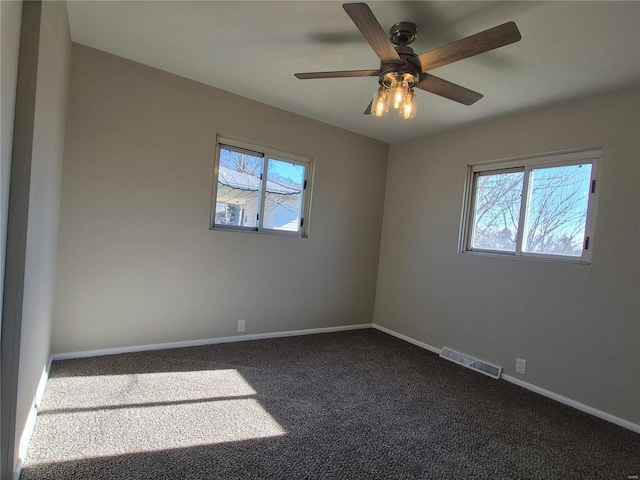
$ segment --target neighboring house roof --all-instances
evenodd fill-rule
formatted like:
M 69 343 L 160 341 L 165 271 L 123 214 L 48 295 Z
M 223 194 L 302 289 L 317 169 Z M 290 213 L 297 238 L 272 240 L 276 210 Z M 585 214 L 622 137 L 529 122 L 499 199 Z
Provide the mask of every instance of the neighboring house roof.
M 234 189 L 238 189 L 248 191 L 258 191 L 261 180 L 254 175 L 244 172 L 240 172 L 220 165 L 218 179 L 219 183 Z M 267 179 L 266 192 L 284 195 L 295 195 L 300 193 L 300 189 L 284 185 Z

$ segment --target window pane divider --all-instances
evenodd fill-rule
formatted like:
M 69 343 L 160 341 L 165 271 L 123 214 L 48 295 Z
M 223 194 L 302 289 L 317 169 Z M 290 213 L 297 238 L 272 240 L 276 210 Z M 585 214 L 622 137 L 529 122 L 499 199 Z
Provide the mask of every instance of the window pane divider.
M 262 232 L 264 229 L 263 227 L 265 202 L 267 186 L 268 178 L 268 166 L 271 159 L 268 157 L 264 157 L 263 168 L 261 175 L 261 188 L 259 204 L 258 209 L 259 215 L 257 224 L 258 228 L 258 232 Z
M 525 233 L 526 223 L 526 219 L 528 214 L 529 190 L 530 166 L 525 166 L 524 170 L 523 187 L 521 195 L 521 201 L 519 214 L 518 229 L 516 240 L 516 244 L 515 255 L 519 256 L 522 255 L 523 242 Z

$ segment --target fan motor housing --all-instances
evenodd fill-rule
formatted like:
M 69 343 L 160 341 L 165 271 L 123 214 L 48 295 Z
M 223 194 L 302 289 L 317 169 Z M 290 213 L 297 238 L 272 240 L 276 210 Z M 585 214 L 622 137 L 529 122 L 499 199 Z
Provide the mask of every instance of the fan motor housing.
M 390 63 L 381 63 L 380 67 L 379 84 L 384 86 L 389 87 L 394 80 L 397 80 L 399 75 L 403 75 L 403 80 L 408 82 L 410 87 L 412 87 L 419 82 L 420 78 L 421 68 L 418 58 L 411 48 L 405 45 L 401 45 L 395 48 L 403 62 L 402 64 Z

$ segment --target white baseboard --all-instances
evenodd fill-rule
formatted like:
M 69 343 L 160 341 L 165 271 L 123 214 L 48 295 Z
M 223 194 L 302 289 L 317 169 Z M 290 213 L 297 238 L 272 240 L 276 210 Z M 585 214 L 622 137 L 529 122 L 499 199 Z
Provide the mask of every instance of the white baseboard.
M 36 423 L 37 414 L 44 394 L 52 361 L 50 357 L 43 370 L 28 416 L 21 435 L 19 444 L 18 457 L 14 466 L 13 472 L 13 480 L 18 480 L 26 457 L 28 448 Z
M 172 349 L 216 344 L 285 337 L 344 331 L 361 329 L 372 328 L 374 324 L 359 324 L 355 325 L 341 326 L 276 332 L 242 335 L 204 339 L 141 345 L 84 351 L 52 354 L 51 358 L 53 361 L 60 360 L 127 353 L 155 350 Z
M 373 324 L 373 328 L 403 340 L 427 350 L 439 355 L 441 353 L 441 349 L 440 349 L 419 341 L 407 336 L 394 331 L 376 324 Z
M 640 425 L 631 422 L 563 396 L 556 393 L 508 375 L 504 374 L 500 377 L 506 381 L 556 401 L 591 415 L 640 434 Z M 430 345 L 376 324 L 373 324 L 373 328 L 401 339 L 439 355 L 442 349 Z
M 554 400 L 596 417 L 610 422 L 640 434 L 640 426 L 631 422 L 607 413 L 574 400 L 516 378 L 509 375 L 503 374 L 502 378 L 506 381 Z

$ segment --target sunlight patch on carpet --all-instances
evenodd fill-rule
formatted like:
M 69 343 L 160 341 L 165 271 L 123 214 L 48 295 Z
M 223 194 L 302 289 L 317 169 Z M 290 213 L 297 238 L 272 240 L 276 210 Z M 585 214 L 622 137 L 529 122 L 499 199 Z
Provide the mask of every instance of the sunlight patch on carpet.
M 256 395 L 256 392 L 238 371 L 233 369 L 223 369 L 221 370 L 212 370 L 177 372 L 166 372 L 120 375 L 55 377 L 49 379 L 41 412 L 105 407 L 132 404 L 151 404 L 155 402 L 171 402 L 204 399 L 220 399 Z
M 37 424 L 38 438 L 45 444 L 56 446 L 55 450 L 41 449 L 32 444 L 30 463 L 39 464 L 183 448 L 286 435 L 286 431 L 262 406 L 256 397 L 256 393 L 239 372 L 232 370 L 214 370 L 216 371 L 172 372 L 98 377 L 68 377 L 51 379 Z

